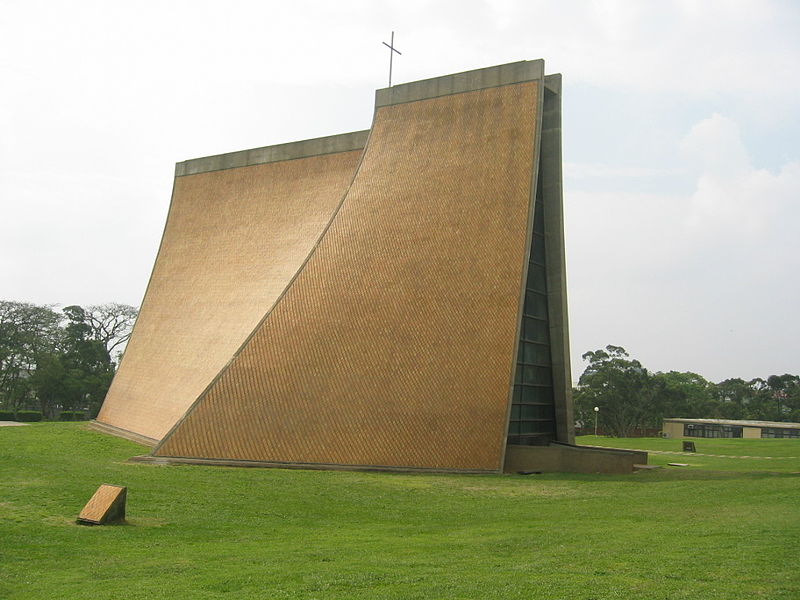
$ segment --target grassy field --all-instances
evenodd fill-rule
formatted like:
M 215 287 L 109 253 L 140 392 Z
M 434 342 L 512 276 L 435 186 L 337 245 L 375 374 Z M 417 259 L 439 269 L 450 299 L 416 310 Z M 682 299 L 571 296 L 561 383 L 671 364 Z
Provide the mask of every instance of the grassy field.
M 126 458 L 145 450 L 135 444 L 83 429 L 82 424 L 62 423 L 0 429 L 0 598 L 135 599 L 269 598 L 334 599 L 619 599 L 800 599 L 800 440 L 696 440 L 698 456 L 680 455 L 680 440 L 580 438 L 581 443 L 650 449 L 677 454 L 653 454 L 651 463 L 684 462 L 690 465 L 624 475 L 455 476 L 250 469 L 193 466 L 165 467 L 125 463 Z M 78 512 L 100 483 L 128 485 L 128 526 L 84 527 L 73 524 Z
M 577 439 L 579 444 L 646 450 L 650 452 L 648 464 L 665 466 L 669 463 L 686 463 L 689 470 L 718 471 L 799 473 L 800 469 L 800 439 L 715 439 L 695 438 L 673 439 L 647 438 L 629 438 L 625 439 L 590 436 L 582 436 Z M 686 453 L 682 451 L 682 441 L 694 441 L 696 453 Z

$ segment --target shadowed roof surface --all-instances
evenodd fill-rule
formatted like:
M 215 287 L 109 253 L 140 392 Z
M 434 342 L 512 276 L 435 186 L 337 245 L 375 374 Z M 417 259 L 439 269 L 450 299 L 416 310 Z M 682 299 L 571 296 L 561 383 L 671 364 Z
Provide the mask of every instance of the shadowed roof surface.
M 351 180 L 362 150 L 357 149 L 226 169 L 218 156 L 179 164 L 179 171 L 210 165 L 219 168 L 175 178 L 172 202 L 159 253 L 134 331 L 97 421 L 159 441 L 164 436 L 232 357 L 287 286 L 309 254 L 341 200 Z M 367 132 L 361 132 L 359 145 L 350 140 L 350 147 L 362 148 Z M 281 147 L 306 149 L 309 141 Z M 256 149 L 262 156 L 268 149 Z

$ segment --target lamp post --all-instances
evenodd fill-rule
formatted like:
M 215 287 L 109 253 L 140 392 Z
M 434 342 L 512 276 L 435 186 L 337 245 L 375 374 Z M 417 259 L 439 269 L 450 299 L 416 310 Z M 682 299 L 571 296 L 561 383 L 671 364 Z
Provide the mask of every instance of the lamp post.
M 597 436 L 598 419 L 599 407 L 595 406 L 594 408 L 595 416 L 594 435 Z

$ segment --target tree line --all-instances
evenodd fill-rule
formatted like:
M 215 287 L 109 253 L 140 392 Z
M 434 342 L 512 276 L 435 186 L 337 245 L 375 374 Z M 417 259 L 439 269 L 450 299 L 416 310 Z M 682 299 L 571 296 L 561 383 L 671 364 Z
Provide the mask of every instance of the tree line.
M 639 432 L 662 429 L 662 418 L 709 418 L 787 422 L 800 422 L 800 376 L 787 374 L 758 378 L 748 381 L 738 378 L 727 379 L 718 383 L 711 382 L 696 373 L 671 371 L 651 373 L 621 347 L 610 345 L 603 349 L 587 352 L 583 356 L 589 363 L 573 391 L 576 420 L 583 425 L 583 432 L 592 432 L 597 417 L 598 429 L 606 434 L 617 437 L 627 437 Z
M 111 382 L 123 348 L 129 338 L 138 310 L 128 305 L 113 303 L 82 307 L 74 305 L 58 309 L 54 306 L 11 301 L 0 301 L 0 410 L 16 413 L 23 410 L 39 410 L 45 419 L 55 418 L 63 411 L 81 411 L 91 418 L 97 414 Z
M 128 305 L 113 303 L 82 307 L 74 305 L 58 309 L 54 306 L 0 300 L 0 410 L 16 413 L 22 410 L 37 410 L 46 419 L 53 419 L 63 411 L 81 411 L 92 419 L 100 409 L 137 316 L 137 309 Z M 596 417 L 599 430 L 612 436 L 627 437 L 637 432 L 661 429 L 663 417 L 712 418 L 800 422 L 800 376 L 787 374 L 744 380 L 736 377 L 715 384 L 692 372 L 650 372 L 621 347 L 610 345 L 605 348 L 585 353 L 582 358 L 589 363 L 573 391 L 576 421 L 587 431 L 593 430 Z

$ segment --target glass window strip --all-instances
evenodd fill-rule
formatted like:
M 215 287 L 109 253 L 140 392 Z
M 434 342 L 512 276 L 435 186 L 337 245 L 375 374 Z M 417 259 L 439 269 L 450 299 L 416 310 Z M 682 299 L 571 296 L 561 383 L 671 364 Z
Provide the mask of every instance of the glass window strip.
M 534 223 L 523 307 L 523 316 L 519 334 L 519 344 L 509 426 L 508 443 L 535 444 L 544 443 L 555 438 L 555 412 L 547 301 L 547 285 L 545 264 L 544 209 L 539 188 L 534 209 Z

